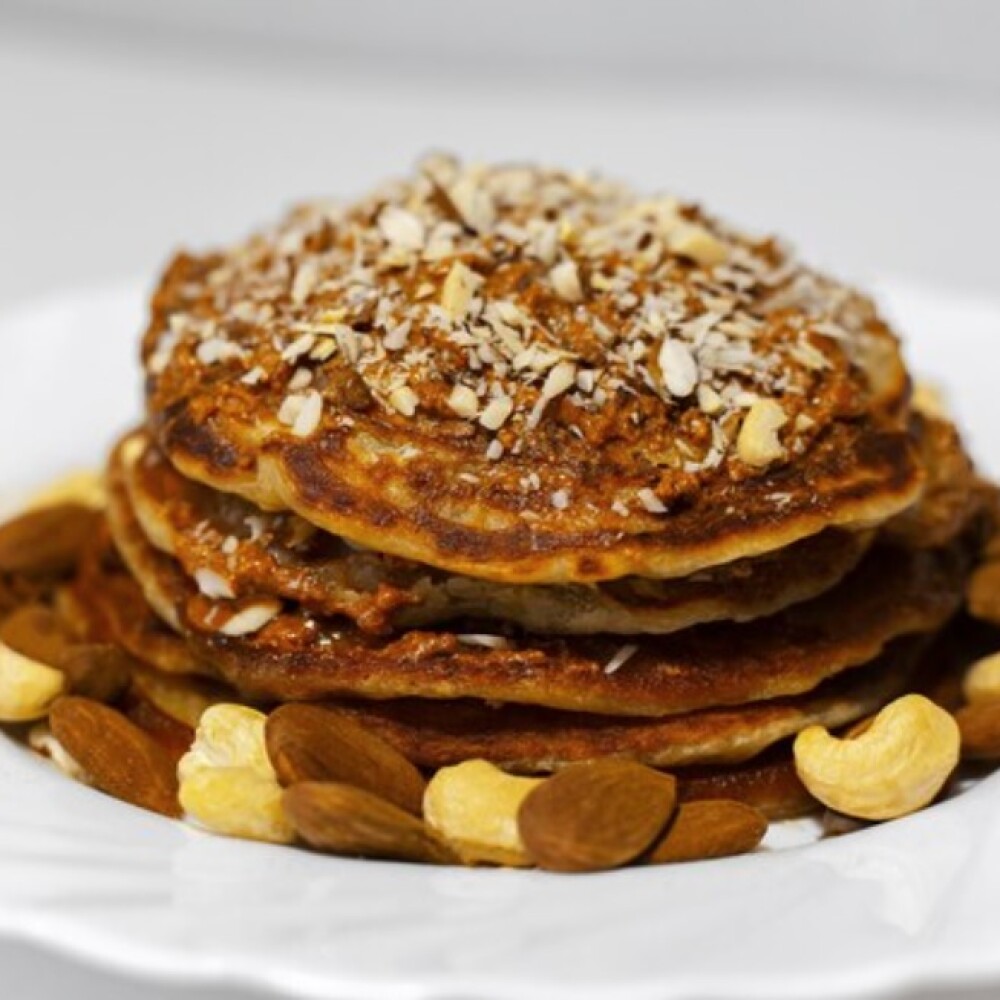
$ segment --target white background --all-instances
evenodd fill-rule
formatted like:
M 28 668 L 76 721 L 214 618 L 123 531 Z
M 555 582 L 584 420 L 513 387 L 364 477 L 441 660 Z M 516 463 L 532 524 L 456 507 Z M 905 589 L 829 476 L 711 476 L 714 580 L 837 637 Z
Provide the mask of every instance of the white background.
M 300 197 L 361 191 L 373 179 L 405 170 L 423 150 L 445 147 L 472 157 L 527 158 L 608 171 L 636 182 L 696 197 L 749 228 L 783 232 L 816 262 L 863 282 L 886 276 L 1000 296 L 1000 4 L 989 0 L 707 0 L 683 2 L 516 0 L 337 3 L 332 0 L 91 0 L 0 0 L 0 309 L 22 305 L 54 289 L 142 277 L 149 282 L 173 248 L 230 239 Z M 154 1000 L 193 995 L 177 989 L 134 984 L 19 945 L 0 943 L 3 997 L 31 1000 L 115 1000 L 139 995 Z M 242 992 L 198 991 L 198 996 L 235 1000 Z

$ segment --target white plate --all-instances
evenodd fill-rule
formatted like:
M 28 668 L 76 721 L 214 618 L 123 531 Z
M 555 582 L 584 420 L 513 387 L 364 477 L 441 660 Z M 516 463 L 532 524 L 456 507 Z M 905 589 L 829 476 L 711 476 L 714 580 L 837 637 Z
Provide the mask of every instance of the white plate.
M 834 840 L 730 860 L 581 877 L 562 877 L 530 872 L 446 869 L 323 858 L 300 851 L 214 838 L 130 807 L 68 781 L 10 740 L 0 739 L 0 930 L 135 973 L 190 982 L 238 982 L 338 1000 L 512 1000 L 820 997 L 870 994 L 913 985 L 1000 985 L 1000 777 L 917 816 Z M 70 467 L 98 463 L 113 435 L 138 414 L 137 336 L 143 317 L 139 290 L 109 290 L 63 297 L 0 319 L 0 424 L 7 432 L 0 454 L 0 482 L 10 494 Z M 996 344 L 1000 343 L 1000 305 L 890 285 L 881 297 L 907 336 L 910 361 L 946 386 L 981 463 L 995 475 L 999 470 Z M 786 828 L 769 843 L 798 836 Z

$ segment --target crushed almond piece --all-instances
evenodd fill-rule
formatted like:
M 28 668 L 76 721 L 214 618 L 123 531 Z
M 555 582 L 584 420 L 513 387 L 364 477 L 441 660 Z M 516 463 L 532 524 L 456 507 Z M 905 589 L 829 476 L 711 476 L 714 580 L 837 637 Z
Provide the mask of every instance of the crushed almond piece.
M 482 279 L 463 263 L 459 261 L 453 264 L 443 286 L 440 301 L 441 306 L 453 320 L 462 320 L 467 315 L 470 303 Z
M 259 631 L 272 620 L 276 617 L 280 610 L 280 603 L 275 600 L 266 600 L 246 606 L 228 619 L 218 631 L 223 634 L 232 637 L 248 635 Z
M 469 419 L 476 417 L 479 411 L 479 401 L 474 391 L 469 387 L 462 385 L 455 385 L 448 399 L 447 404 L 451 410 L 461 417 Z
M 576 263 L 570 260 L 566 260 L 553 267 L 549 274 L 550 279 L 557 294 L 566 301 L 574 303 L 579 302 L 583 299 L 583 291 Z
M 480 415 L 479 421 L 482 426 L 489 430 L 498 430 L 511 415 L 514 405 L 512 400 L 506 396 L 497 396 L 490 400 Z
M 640 503 L 649 513 L 660 514 L 666 513 L 667 508 L 651 488 L 645 487 L 640 489 L 636 492 L 636 496 Z
M 408 386 L 402 386 L 394 389 L 388 396 L 388 401 L 392 408 L 402 415 L 408 417 L 413 416 L 416 411 L 419 401 L 419 399 L 414 391 Z
M 699 381 L 699 367 L 690 349 L 680 341 L 668 337 L 663 340 L 658 357 L 659 366 L 664 385 L 671 395 L 678 398 L 685 398 L 694 391 Z
M 758 399 L 753 403 L 743 421 L 737 439 L 737 452 L 740 459 L 747 464 L 756 467 L 764 467 L 783 458 L 786 450 L 778 438 L 778 431 L 787 423 L 788 419 L 781 405 L 770 399 Z
M 671 230 L 668 235 L 667 240 L 670 251 L 689 258 L 706 267 L 723 263 L 728 258 L 728 252 L 724 244 L 717 239 L 704 227 L 694 225 L 684 224 Z
M 423 247 L 425 239 L 425 226 L 421 219 L 411 212 L 393 205 L 387 205 L 380 214 L 378 221 L 379 228 L 390 244 L 397 248 L 405 250 L 419 250 Z

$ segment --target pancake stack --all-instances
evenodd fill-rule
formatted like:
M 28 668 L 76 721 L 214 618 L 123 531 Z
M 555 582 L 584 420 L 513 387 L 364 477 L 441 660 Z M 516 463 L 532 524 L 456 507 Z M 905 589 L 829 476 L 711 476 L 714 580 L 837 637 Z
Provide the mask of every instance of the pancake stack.
M 924 652 L 959 609 L 990 501 L 948 420 L 931 405 L 915 406 L 897 340 L 866 297 L 801 265 L 777 240 L 749 238 L 690 205 L 591 177 L 521 166 L 483 167 L 432 156 L 410 176 L 349 204 L 314 204 L 298 209 L 274 229 L 223 252 L 175 258 L 156 289 L 143 346 L 146 423 L 121 441 L 110 458 L 107 534 L 96 536 L 77 588 L 96 625 L 160 671 L 215 677 L 253 703 L 320 701 L 339 706 L 428 769 L 480 756 L 520 773 L 548 772 L 569 762 L 616 754 L 720 783 L 782 761 L 783 742 L 810 723 L 844 727 L 928 680 Z M 793 796 L 771 802 L 773 814 L 793 811 Z

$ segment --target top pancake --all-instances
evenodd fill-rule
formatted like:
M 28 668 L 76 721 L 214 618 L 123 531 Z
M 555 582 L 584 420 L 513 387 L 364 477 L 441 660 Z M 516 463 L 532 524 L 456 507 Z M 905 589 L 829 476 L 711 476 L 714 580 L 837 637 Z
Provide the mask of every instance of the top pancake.
M 626 576 L 674 577 L 780 548 L 831 526 L 869 527 L 910 506 L 919 494 L 923 474 L 907 429 L 908 382 L 895 339 L 866 298 L 797 264 L 775 241 L 745 238 L 691 206 L 663 197 L 645 199 L 612 182 L 523 167 L 467 168 L 441 158 L 425 163 L 412 179 L 384 187 L 351 205 L 303 207 L 273 231 L 222 253 L 177 257 L 159 284 L 144 345 L 149 425 L 161 448 L 182 474 L 272 510 L 286 509 L 351 542 L 460 574 L 515 583 L 589 582 Z

